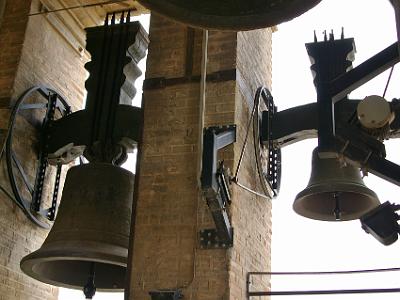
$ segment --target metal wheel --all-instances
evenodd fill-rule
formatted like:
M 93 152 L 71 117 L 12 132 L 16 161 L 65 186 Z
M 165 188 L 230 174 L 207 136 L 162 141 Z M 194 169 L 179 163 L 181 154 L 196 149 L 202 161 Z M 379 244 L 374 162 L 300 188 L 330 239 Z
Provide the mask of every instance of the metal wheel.
M 42 86 L 35 86 L 24 92 L 16 101 L 11 112 L 10 120 L 5 149 L 5 156 L 8 174 L 12 190 L 14 194 L 16 204 L 22 209 L 29 219 L 37 225 L 44 228 L 49 228 L 49 221 L 53 221 L 55 216 L 56 211 L 61 174 L 61 165 L 52 166 L 48 165 L 46 149 L 46 128 L 51 125 L 52 120 L 63 117 L 71 112 L 70 107 L 64 98 L 57 92 L 49 88 Z M 53 182 L 53 191 L 47 191 L 50 182 Z M 46 199 L 42 199 L 44 192 L 48 195 L 53 195 Z M 44 205 L 48 205 L 48 208 L 43 208 Z M 32 158 L 36 156 L 37 160 Z
M 276 112 L 276 108 L 274 104 L 272 95 L 268 89 L 264 87 L 261 87 L 257 90 L 254 101 L 255 109 L 255 114 L 253 118 L 254 146 L 256 159 L 256 163 L 263 191 L 267 195 L 273 195 L 274 197 L 278 195 L 280 187 L 281 175 L 281 149 L 275 146 L 270 138 L 272 128 L 271 125 L 272 115 Z M 262 117 L 264 113 L 264 120 Z

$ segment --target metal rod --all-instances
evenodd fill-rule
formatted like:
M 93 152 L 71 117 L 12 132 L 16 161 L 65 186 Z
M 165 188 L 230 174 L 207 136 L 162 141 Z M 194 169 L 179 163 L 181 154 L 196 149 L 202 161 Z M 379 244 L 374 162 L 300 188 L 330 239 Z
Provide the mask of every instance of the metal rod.
M 257 296 L 287 296 L 292 295 L 290 296 L 303 295 L 321 295 L 344 294 L 361 294 L 384 293 L 396 293 L 400 292 L 400 288 L 389 288 L 387 289 L 360 289 L 338 290 L 320 290 L 298 291 L 272 291 L 250 292 L 248 293 L 248 297 Z
M 12 149 L 12 159 L 16 166 L 18 171 L 20 174 L 22 178 L 24 183 L 31 195 L 33 194 L 34 190 L 33 186 L 30 183 L 27 176 L 24 171 L 22 166 L 19 160 L 16 155 L 16 154 Z
M 400 267 L 394 267 L 392 268 L 388 268 L 370 269 L 356 270 L 334 271 L 314 271 L 292 272 L 249 272 L 248 274 L 249 276 L 254 275 L 333 275 L 346 274 L 367 273 L 389 272 L 400 271 Z
M 232 182 L 241 188 L 253 194 L 266 199 L 270 200 L 270 197 L 269 197 L 265 195 L 255 191 L 247 187 L 240 183 L 234 178 L 235 179 L 230 182 Z
M 391 67 L 395 64 L 400 61 L 398 46 L 398 43 L 396 42 L 375 55 L 356 67 L 335 79 L 330 82 L 330 93 L 334 101 L 341 99 L 351 92 L 365 83 Z
M 390 83 L 394 68 L 394 66 L 392 66 L 390 70 L 390 71 L 387 82 L 385 86 L 384 93 L 383 91 L 383 95 L 382 97 L 384 98 L 386 94 L 389 84 Z
M 238 181 L 237 180 L 241 165 L 245 152 L 248 140 L 251 124 L 252 124 L 256 108 L 256 104 L 255 103 L 257 99 L 259 99 L 261 92 L 262 91 L 258 90 L 255 97 L 255 102 L 254 102 L 252 110 L 250 116 L 247 126 L 245 138 L 241 151 L 239 159 L 235 173 L 234 177 L 234 181 Z
M 57 12 L 70 10 L 82 8 L 86 8 L 98 6 L 114 4 L 124 2 L 130 1 L 128 0 L 110 0 L 104 2 L 88 4 L 84 4 L 76 6 L 69 7 L 51 10 L 52 11 L 47 11 L 39 12 L 28 14 L 28 16 L 35 16 L 44 14 L 53 13 Z

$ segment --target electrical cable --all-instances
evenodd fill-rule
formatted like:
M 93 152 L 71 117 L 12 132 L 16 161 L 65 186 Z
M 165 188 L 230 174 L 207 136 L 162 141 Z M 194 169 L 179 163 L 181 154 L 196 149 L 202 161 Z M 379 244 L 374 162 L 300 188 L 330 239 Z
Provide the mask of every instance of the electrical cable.
M 82 8 L 86 8 L 98 6 L 107 5 L 116 4 L 129 1 L 130 0 L 111 0 L 107 1 L 98 3 L 84 4 L 76 6 L 68 7 L 46 11 L 39 12 L 28 14 L 29 17 L 32 16 L 42 15 L 45 14 L 58 12 L 65 11 Z

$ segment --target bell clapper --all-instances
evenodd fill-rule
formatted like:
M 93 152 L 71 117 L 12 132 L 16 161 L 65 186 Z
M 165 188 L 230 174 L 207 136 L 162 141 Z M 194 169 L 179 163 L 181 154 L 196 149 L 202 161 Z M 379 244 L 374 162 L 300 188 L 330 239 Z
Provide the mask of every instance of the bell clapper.
M 333 194 L 335 201 L 335 207 L 334 212 L 335 218 L 338 222 L 341 218 L 340 214 L 341 215 L 339 199 L 338 194 L 339 194 L 338 192 L 334 192 Z
M 86 297 L 86 299 L 92 299 L 96 292 L 96 288 L 94 280 L 95 280 L 95 264 L 93 261 L 91 264 L 89 278 L 88 276 L 88 280 L 86 284 L 83 288 L 83 291 Z

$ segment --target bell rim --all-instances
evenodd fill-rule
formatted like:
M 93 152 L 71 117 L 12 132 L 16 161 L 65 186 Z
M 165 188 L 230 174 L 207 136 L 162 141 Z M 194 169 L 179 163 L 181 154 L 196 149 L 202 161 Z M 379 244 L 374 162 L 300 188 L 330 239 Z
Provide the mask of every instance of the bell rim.
M 259 14 L 254 13 L 242 16 L 238 15 L 230 16 L 206 14 L 203 14 L 185 9 L 174 4 L 168 3 L 164 0 L 160 1 L 148 0 L 140 0 L 139 2 L 148 8 L 160 14 L 177 22 L 192 26 L 206 29 L 217 30 L 238 31 L 260 29 L 274 26 L 293 19 L 303 14 L 321 2 L 323 0 L 296 0 L 294 6 L 293 3 L 291 9 L 285 8 L 284 14 L 280 11 L 259 13 Z
M 305 198 L 311 194 L 315 195 L 317 194 L 334 193 L 338 190 L 338 192 L 361 194 L 369 200 L 369 204 L 377 206 L 381 204 L 376 193 L 372 190 L 365 186 L 359 184 L 339 183 L 335 183 L 335 189 L 327 189 L 326 186 L 312 185 L 307 187 L 302 191 L 297 194 L 293 203 L 293 210 L 298 214 L 304 217 L 314 220 L 331 222 L 332 221 L 336 222 L 340 221 L 350 221 L 358 219 L 362 215 L 367 212 L 373 208 L 369 208 L 357 213 L 353 213 L 345 215 L 338 220 L 333 214 L 329 218 L 329 215 L 325 215 L 325 218 L 317 216 L 322 214 L 320 214 L 312 212 L 313 213 L 305 213 L 305 210 L 300 207 L 301 202 L 305 201 Z M 357 186 L 360 189 L 352 189 Z
M 126 273 L 127 263 L 127 258 L 121 260 L 120 256 L 107 254 L 108 259 L 96 257 L 96 253 L 91 252 L 89 257 L 82 255 L 82 252 L 69 250 L 68 248 L 64 248 L 63 251 L 49 250 L 43 250 L 41 248 L 22 258 L 20 262 L 20 268 L 25 274 L 41 282 L 52 285 L 72 289 L 82 289 L 82 286 L 75 285 L 43 277 L 33 269 L 39 263 L 45 263 L 61 261 L 75 261 L 92 262 L 110 265 L 124 268 Z M 123 291 L 125 288 L 106 288 L 96 287 L 98 291 L 113 292 Z M 97 256 L 105 257 L 105 254 L 97 251 Z M 64 251 L 70 251 L 66 257 Z

